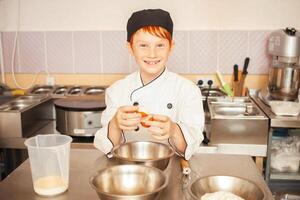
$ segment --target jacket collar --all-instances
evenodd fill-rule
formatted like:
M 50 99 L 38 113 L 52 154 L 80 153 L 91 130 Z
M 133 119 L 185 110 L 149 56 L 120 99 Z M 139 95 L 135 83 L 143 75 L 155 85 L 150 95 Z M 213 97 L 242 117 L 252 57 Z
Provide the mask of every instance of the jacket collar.
M 150 82 L 144 85 L 141 78 L 140 71 L 139 69 L 136 73 L 136 85 L 132 92 L 131 91 L 130 100 L 132 100 L 133 95 L 138 92 L 143 90 L 145 89 L 149 90 L 147 89 L 155 88 L 160 85 L 161 82 L 166 79 L 168 73 L 168 69 L 165 67 L 163 71 L 162 71 L 160 75 L 159 75 L 154 79 Z

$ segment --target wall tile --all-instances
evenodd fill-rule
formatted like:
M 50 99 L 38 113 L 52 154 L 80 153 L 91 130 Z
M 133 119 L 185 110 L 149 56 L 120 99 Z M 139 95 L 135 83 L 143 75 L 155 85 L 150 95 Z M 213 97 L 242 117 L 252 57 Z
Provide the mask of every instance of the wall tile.
M 221 73 L 228 74 L 232 74 L 233 72 L 233 66 L 234 64 L 238 64 L 240 70 L 241 70 L 244 62 L 245 57 L 247 56 L 248 40 L 248 35 L 247 31 L 220 31 L 219 34 L 219 70 Z
M 20 32 L 19 35 L 19 42 L 20 64 L 20 71 L 23 73 L 34 73 L 42 71 L 45 71 L 45 57 L 44 40 L 44 36 L 43 32 Z
M 46 34 L 47 56 L 48 69 L 50 73 L 73 73 L 73 62 L 72 41 L 72 32 L 47 32 Z
M 101 53 L 100 32 L 87 31 L 81 32 L 82 31 L 78 32 L 74 32 L 74 53 L 75 67 L 74 71 L 77 73 L 101 73 Z
M 190 51 L 189 49 L 190 57 L 190 73 L 205 74 L 209 74 L 214 73 L 216 72 L 217 64 L 217 31 L 191 31 L 190 34 Z
M 250 61 L 248 69 L 250 75 L 251 74 L 268 74 L 269 67 L 271 63 L 271 58 L 267 53 L 267 49 L 268 37 L 271 31 L 250 31 L 249 34 L 249 51 Z
M 11 69 L 12 65 L 12 55 L 14 43 L 15 37 L 15 32 L 2 32 L 2 39 L 3 51 L 3 55 L 4 71 L 9 73 L 13 71 Z M 15 72 L 19 72 L 19 65 L 18 60 L 19 58 L 18 53 L 18 49 L 16 45 L 15 57 L 14 62 L 14 68 Z
M 46 32 L 46 56 L 44 46 L 44 33 L 40 32 L 19 32 L 19 46 L 16 52 L 15 59 L 15 72 L 20 73 L 33 73 L 46 69 L 45 63 L 47 62 L 50 73 L 130 73 L 138 69 L 134 59 L 128 52 L 126 45 L 126 31 L 75 31 L 72 35 L 72 32 L 61 32 Z M 270 56 L 266 53 L 266 48 L 268 36 L 271 31 L 231 31 L 174 31 L 175 46 L 167 64 L 169 70 L 180 73 L 210 74 L 215 73 L 217 66 L 217 59 L 219 56 L 219 70 L 225 74 L 231 74 L 233 70 L 233 65 L 238 64 L 241 71 L 246 56 L 250 56 L 249 74 L 267 74 L 270 63 Z M 4 65 L 6 72 L 11 72 L 11 59 L 15 32 L 3 32 L 2 34 Z
M 186 31 L 175 31 L 174 33 L 174 37 L 175 45 L 172 54 L 171 54 L 167 63 L 167 66 L 169 70 L 177 73 L 188 73 L 189 71 L 188 60 L 187 56 L 188 52 L 188 32 Z
M 126 32 L 124 31 L 104 31 L 103 33 L 102 31 L 103 51 L 103 73 L 129 73 L 129 58 L 128 51 L 126 45 Z

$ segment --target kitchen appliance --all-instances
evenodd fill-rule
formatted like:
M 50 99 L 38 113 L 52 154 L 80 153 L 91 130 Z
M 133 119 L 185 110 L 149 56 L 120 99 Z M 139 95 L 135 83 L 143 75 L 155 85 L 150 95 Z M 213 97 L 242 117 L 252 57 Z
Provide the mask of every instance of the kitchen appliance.
M 266 95 L 263 97 L 266 99 L 270 99 L 288 101 L 293 101 L 297 99 L 300 81 L 300 70 L 299 66 L 300 46 L 300 33 L 294 28 L 286 28 L 271 33 L 269 38 L 268 45 L 268 52 L 272 57 L 272 65 L 269 71 L 269 81 Z
M 103 96 L 78 96 L 74 97 L 62 98 L 54 101 L 54 104 L 56 112 L 56 128 L 60 133 L 69 135 L 74 136 L 94 136 L 96 132 L 101 126 L 100 122 L 101 116 L 102 111 L 106 108 Z

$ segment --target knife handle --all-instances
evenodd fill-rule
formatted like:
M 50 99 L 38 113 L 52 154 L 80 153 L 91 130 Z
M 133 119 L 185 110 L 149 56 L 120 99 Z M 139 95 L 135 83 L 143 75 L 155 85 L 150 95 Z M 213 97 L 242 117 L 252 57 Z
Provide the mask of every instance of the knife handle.
M 238 77 L 239 73 L 238 75 L 238 65 L 235 64 L 234 67 L 234 81 L 237 82 L 239 78 Z
M 250 60 L 250 58 L 248 57 L 246 57 L 244 63 L 242 75 L 243 74 L 245 75 L 249 72 L 247 71 Z

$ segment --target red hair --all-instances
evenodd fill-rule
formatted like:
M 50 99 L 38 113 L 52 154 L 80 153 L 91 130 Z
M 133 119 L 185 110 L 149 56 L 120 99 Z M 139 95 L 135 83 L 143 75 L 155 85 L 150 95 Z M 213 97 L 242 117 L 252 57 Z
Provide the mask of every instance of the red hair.
M 170 33 L 164 28 L 160 26 L 145 26 L 138 30 L 143 30 L 143 31 L 151 34 L 152 35 L 162 38 L 167 39 L 169 42 L 170 47 L 172 44 L 172 37 Z M 130 44 L 132 47 L 133 41 L 133 37 L 135 33 L 134 33 L 130 39 Z

